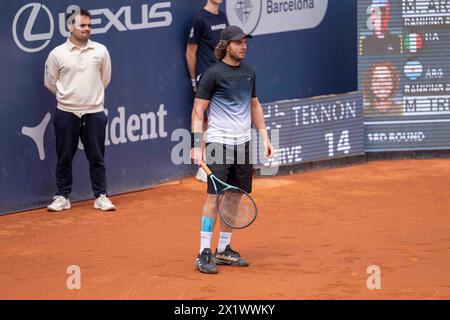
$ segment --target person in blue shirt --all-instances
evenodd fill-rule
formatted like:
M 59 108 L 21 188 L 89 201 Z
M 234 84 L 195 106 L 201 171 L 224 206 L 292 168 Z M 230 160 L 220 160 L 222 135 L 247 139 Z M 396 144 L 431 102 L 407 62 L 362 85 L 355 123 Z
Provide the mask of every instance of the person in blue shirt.
M 197 85 L 198 77 L 200 75 L 217 61 L 214 55 L 214 50 L 220 39 L 220 33 L 229 25 L 225 13 L 219 10 L 220 5 L 224 0 L 207 0 L 206 4 L 200 11 L 195 14 L 189 30 L 189 35 L 186 50 L 186 60 L 193 90 L 195 93 Z
M 205 6 L 195 14 L 189 29 L 189 35 L 186 50 L 186 61 L 190 77 L 190 81 L 194 94 L 197 89 L 197 84 L 201 75 L 211 66 L 217 62 L 213 52 L 220 39 L 220 34 L 228 25 L 228 21 L 224 12 L 220 11 L 220 6 L 224 0 L 207 0 Z M 207 183 L 207 177 L 203 170 L 199 169 L 196 175 L 196 179 L 203 182 Z M 206 129 L 207 119 L 204 124 Z

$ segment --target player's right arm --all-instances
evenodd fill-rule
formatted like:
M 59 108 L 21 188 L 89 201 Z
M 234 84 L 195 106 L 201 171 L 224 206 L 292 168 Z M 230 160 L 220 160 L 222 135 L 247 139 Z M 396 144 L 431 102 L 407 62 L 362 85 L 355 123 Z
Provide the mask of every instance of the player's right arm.
M 58 80 L 59 76 L 59 69 L 58 65 L 57 60 L 53 52 L 50 52 L 45 64 L 44 83 L 44 84 L 52 93 L 56 94 L 57 90 L 56 81 Z
M 191 158 L 193 159 L 194 163 L 199 165 L 203 163 L 203 152 L 202 147 L 203 133 L 204 135 L 203 129 L 204 115 L 206 111 L 209 106 L 210 101 L 203 99 L 199 98 L 195 98 L 194 103 L 193 109 L 191 117 L 191 133 L 193 137 L 192 141 L 191 150 Z
M 214 94 L 216 90 L 216 76 L 214 72 L 209 69 L 202 75 L 195 97 L 191 119 L 192 120 L 191 127 L 191 131 L 193 139 L 191 153 L 191 157 L 195 163 L 200 165 L 203 161 L 203 152 L 202 143 L 204 131 L 204 115 L 209 106 Z

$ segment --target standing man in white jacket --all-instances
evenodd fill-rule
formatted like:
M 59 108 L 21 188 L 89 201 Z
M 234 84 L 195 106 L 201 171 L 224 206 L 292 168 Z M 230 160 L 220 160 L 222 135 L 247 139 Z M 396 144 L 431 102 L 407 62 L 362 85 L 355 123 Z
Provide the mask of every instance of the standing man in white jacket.
M 90 178 L 95 197 L 94 208 L 106 211 L 115 210 L 115 207 L 107 196 L 106 187 L 106 173 L 104 161 L 106 118 L 104 111 L 104 91 L 111 79 L 111 62 L 109 53 L 106 47 L 89 39 L 91 32 L 91 14 L 86 9 L 80 9 L 67 19 L 70 36 L 67 41 L 51 51 L 45 65 L 45 86 L 56 95 L 58 104 L 53 120 L 56 139 L 57 163 L 56 172 L 57 192 L 51 204 L 47 207 L 49 211 L 60 211 L 71 208 L 69 197 L 72 186 L 72 162 L 77 148 L 80 137 L 89 163 Z

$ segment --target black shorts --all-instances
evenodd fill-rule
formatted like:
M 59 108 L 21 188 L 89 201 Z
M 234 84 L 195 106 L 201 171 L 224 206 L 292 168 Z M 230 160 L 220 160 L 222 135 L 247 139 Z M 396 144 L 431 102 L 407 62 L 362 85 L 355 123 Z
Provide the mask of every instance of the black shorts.
M 245 144 L 237 145 L 228 145 L 217 143 L 210 143 L 206 144 L 206 163 L 216 177 L 224 182 L 242 189 L 248 193 L 251 193 L 252 189 L 252 181 L 253 167 L 250 163 L 250 154 L 249 149 L 250 143 L 246 142 Z M 214 185 L 209 178 L 208 181 L 207 194 L 215 194 Z M 219 193 L 222 189 L 223 185 L 216 184 Z

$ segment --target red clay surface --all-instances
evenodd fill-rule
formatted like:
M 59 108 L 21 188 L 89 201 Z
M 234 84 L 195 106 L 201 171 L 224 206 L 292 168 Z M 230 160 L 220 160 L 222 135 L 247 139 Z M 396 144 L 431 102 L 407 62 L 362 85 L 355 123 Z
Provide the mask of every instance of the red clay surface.
M 75 203 L 72 209 L 59 214 L 48 213 L 44 209 L 0 217 L 0 299 L 423 299 L 450 299 L 450 159 L 371 162 L 361 165 L 255 180 L 254 195 L 261 213 L 249 229 L 235 231 L 231 244 L 252 264 L 247 269 L 221 266 L 217 275 L 203 275 L 194 269 L 194 261 L 199 245 L 200 209 L 205 196 L 204 185 L 190 178 L 177 183 L 141 192 L 112 197 L 118 208 L 117 213 L 101 213 L 92 208 L 92 201 Z M 365 272 L 370 264 L 381 267 L 381 290 L 369 290 L 365 284 L 369 275 Z M 68 265 L 78 265 L 81 269 L 81 290 L 67 290 Z

